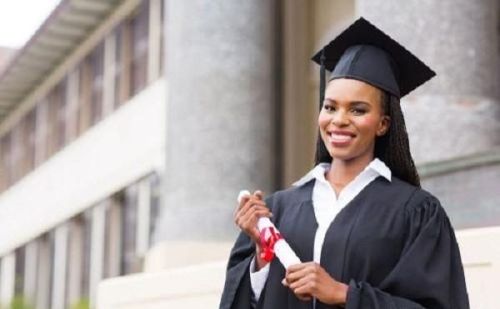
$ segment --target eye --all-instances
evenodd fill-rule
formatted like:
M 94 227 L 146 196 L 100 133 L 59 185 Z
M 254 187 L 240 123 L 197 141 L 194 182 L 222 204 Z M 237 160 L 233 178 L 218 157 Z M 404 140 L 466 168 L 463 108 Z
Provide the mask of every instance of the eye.
M 355 107 L 351 109 L 351 112 L 355 115 L 363 115 L 368 111 L 365 108 Z
M 335 106 L 330 103 L 326 103 L 323 105 L 323 109 L 327 111 L 328 112 L 332 112 L 336 110 Z

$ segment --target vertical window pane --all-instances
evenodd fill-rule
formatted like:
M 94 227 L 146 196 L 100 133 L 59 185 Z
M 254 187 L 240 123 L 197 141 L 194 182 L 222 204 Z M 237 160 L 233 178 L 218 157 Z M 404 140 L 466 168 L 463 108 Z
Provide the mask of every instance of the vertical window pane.
M 160 205 L 161 191 L 161 184 L 159 175 L 155 173 L 149 177 L 150 181 L 151 191 L 151 199 L 150 208 L 151 206 L 150 215 L 150 232 L 149 230 L 150 235 L 149 240 L 150 240 L 149 247 L 151 247 L 154 236 L 157 228 L 158 222 L 155 218 L 159 218 L 161 203 Z
M 91 62 L 89 58 L 85 58 L 82 62 L 79 67 L 79 100 L 78 104 L 79 124 L 79 134 L 81 134 L 87 130 L 91 123 L 91 73 Z
M 92 217 L 92 211 L 90 210 L 83 213 L 83 235 L 84 239 L 83 244 L 83 260 L 81 288 L 81 299 L 88 299 L 90 295 L 89 287 L 90 281 L 90 263 L 91 239 Z
M 26 139 L 25 160 L 26 168 L 26 172 L 33 170 L 35 163 L 35 146 L 36 114 L 34 109 L 27 114 L 26 119 L 26 133 L 25 137 Z
M 43 100 L 38 102 L 36 106 L 36 113 L 35 152 L 35 165 L 38 166 L 46 160 L 47 156 L 47 148 L 48 126 L 48 110 L 47 106 L 48 104 L 47 100 Z
M 22 128 L 22 122 L 18 122 L 15 126 L 12 131 L 11 140 L 11 174 L 12 180 L 11 178 L 12 183 L 11 184 L 15 183 L 20 177 L 21 166 L 22 158 L 22 154 L 23 154 L 21 146 L 22 146 L 22 138 L 21 134 Z
M 136 15 L 132 19 L 132 72 L 132 94 L 136 94 L 146 87 L 147 81 L 148 36 L 149 28 L 149 1 L 142 1 L 142 2 Z
M 57 97 L 55 101 L 57 114 L 56 128 L 57 132 L 56 149 L 59 150 L 64 147 L 65 143 L 66 127 L 66 123 L 65 119 L 67 104 L 66 97 L 67 83 L 67 79 L 65 78 L 58 84 L 56 92 Z
M 104 54 L 104 43 L 100 43 L 95 49 L 92 53 L 89 58 L 91 69 L 91 123 L 94 124 L 98 122 L 102 117 L 103 96 L 103 92 Z
M 65 79 L 63 80 L 49 93 L 48 98 L 48 138 L 47 143 L 48 155 L 50 156 L 54 154 L 60 150 L 64 146 L 65 140 L 65 109 L 66 105 L 65 98 L 65 92 L 67 84 Z
M 37 283 L 36 308 L 50 308 L 50 300 L 52 281 L 52 268 L 53 264 L 52 247 L 52 240 L 50 234 L 45 234 L 39 238 L 39 251 L 38 266 Z
M 67 75 L 66 82 L 66 86 L 63 95 L 65 99 L 66 108 L 65 117 L 64 124 L 65 122 L 65 145 L 71 142 L 78 136 L 78 111 L 79 93 L 78 95 L 79 71 L 73 71 Z
M 127 101 L 130 95 L 130 85 L 131 49 L 131 33 L 130 29 L 131 25 L 130 20 L 126 20 L 116 28 L 116 41 L 115 70 L 115 108 Z
M 85 231 L 89 228 L 84 215 L 81 215 L 71 220 L 69 235 L 69 245 L 67 283 L 67 292 L 66 303 L 68 308 L 75 306 L 80 301 L 86 298 L 83 288 L 83 284 L 89 280 L 82 277 L 88 276 L 88 270 L 84 265 L 88 267 L 88 263 L 89 253 L 88 251 L 83 251 L 87 248 L 85 247 L 86 237 L 91 236 Z M 86 258 L 88 262 L 84 262 Z
M 14 157 L 15 163 L 14 171 L 16 175 L 15 180 L 16 181 L 20 180 L 24 175 L 25 173 L 25 167 L 24 165 L 25 161 L 24 156 L 25 158 L 25 145 L 26 147 L 25 131 L 26 123 L 25 118 L 22 118 L 16 126 L 15 131 L 15 137 L 14 141 L 16 152 Z
M 16 296 L 20 296 L 24 294 L 24 290 L 25 262 L 25 251 L 23 246 L 15 251 L 15 294 Z
M 2 173 L 0 175 L 0 184 L 3 191 L 10 186 L 12 182 L 11 177 L 11 145 L 10 140 L 11 142 L 11 135 L 12 134 L 8 133 L 3 136 L 0 142 L 0 152 L 2 168 L 1 169 Z
M 57 124 L 58 94 L 57 95 L 58 90 L 56 86 L 51 92 L 48 96 L 47 101 L 48 99 L 48 131 L 47 140 L 48 158 L 57 151 L 57 143 L 58 137 Z
M 104 262 L 104 271 L 103 273 L 105 278 L 112 277 L 120 275 L 120 263 L 122 259 L 121 255 L 123 251 L 121 247 L 122 243 L 121 239 L 123 226 L 122 225 L 122 204 L 123 198 L 115 197 L 110 197 L 109 206 L 106 211 L 105 247 Z
M 140 264 L 137 259 L 136 252 L 137 209 L 137 208 L 137 185 L 133 185 L 125 189 L 123 202 L 122 225 L 127 228 L 122 229 L 122 258 L 123 256 L 121 274 L 128 274 L 140 271 Z
M 165 71 L 165 63 L 164 65 L 165 59 L 165 32 L 166 34 L 165 27 L 165 0 L 161 0 L 161 21 L 160 34 L 161 32 L 160 39 L 160 75 L 163 76 Z

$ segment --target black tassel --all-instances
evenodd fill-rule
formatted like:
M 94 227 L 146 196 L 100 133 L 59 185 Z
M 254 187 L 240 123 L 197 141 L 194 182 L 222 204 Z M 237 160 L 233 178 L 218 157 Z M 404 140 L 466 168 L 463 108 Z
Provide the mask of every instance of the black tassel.
M 323 105 L 324 99 L 325 89 L 326 85 L 325 76 L 325 62 L 326 58 L 324 54 L 324 48 L 321 53 L 320 62 L 320 90 L 319 100 L 320 98 L 319 110 L 321 111 Z

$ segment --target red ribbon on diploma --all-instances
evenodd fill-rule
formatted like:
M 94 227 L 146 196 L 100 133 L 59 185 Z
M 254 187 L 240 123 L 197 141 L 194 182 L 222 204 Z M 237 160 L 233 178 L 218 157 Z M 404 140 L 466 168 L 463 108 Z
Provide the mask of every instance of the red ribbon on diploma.
M 260 241 L 262 250 L 260 253 L 260 257 L 264 260 L 268 262 L 272 261 L 275 255 L 274 247 L 275 243 L 283 238 L 280 233 L 276 231 L 273 227 L 268 227 L 263 229 L 260 233 Z M 270 233 L 267 239 L 266 241 L 266 233 Z

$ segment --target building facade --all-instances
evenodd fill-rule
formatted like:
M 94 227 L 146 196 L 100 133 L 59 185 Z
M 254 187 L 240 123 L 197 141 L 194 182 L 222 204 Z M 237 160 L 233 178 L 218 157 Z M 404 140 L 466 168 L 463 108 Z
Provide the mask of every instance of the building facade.
M 31 39 L 0 72 L 0 305 L 21 300 L 39 309 L 61 309 L 79 305 L 96 307 L 98 284 L 104 280 L 102 295 L 138 303 L 130 289 L 160 291 L 161 280 L 211 274 L 207 269 L 218 272 L 216 278 L 223 278 L 223 263 L 237 232 L 232 219 L 237 194 L 240 189 L 261 189 L 268 193 L 290 185 L 313 166 L 318 100 L 319 69 L 309 61 L 311 55 L 361 14 L 388 32 L 436 70 L 439 76 L 402 101 L 413 153 L 425 188 L 439 197 L 457 230 L 499 226 L 500 210 L 496 201 L 500 186 L 500 125 L 499 60 L 499 6 L 497 1 L 407 1 L 323 0 L 271 1 L 63 0 Z M 165 283 L 165 293 L 187 287 L 197 291 L 207 287 L 203 280 L 194 285 Z M 100 308 L 114 308 L 110 299 L 101 300 Z M 147 271 L 147 276 L 125 276 Z M 188 308 L 181 300 L 174 304 Z M 190 266 L 188 273 L 178 270 Z
M 68 308 L 89 303 L 93 306 L 97 284 L 102 279 L 141 271 L 144 255 L 150 247 L 155 224 L 151 219 L 158 216 L 165 141 L 164 118 L 165 84 L 162 72 L 163 10 L 162 0 L 142 1 L 62 1 L 29 42 L 15 56 L 3 72 L 0 84 L 1 147 L 0 202 L 2 215 L 0 283 L 0 303 L 6 305 L 16 297 L 37 308 Z

